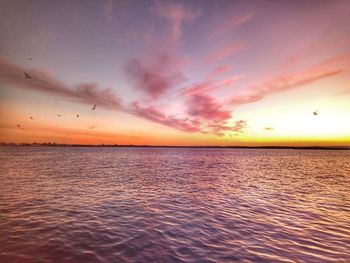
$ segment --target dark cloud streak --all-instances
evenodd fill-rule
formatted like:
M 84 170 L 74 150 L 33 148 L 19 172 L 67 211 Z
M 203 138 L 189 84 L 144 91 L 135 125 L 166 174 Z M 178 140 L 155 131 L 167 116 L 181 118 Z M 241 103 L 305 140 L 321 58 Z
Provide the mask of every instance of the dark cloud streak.
M 24 69 L 13 64 L 3 59 L 0 59 L 0 82 L 16 85 L 16 87 L 40 91 L 63 97 L 76 102 L 88 104 L 98 104 L 108 108 L 120 110 L 122 108 L 121 99 L 114 95 L 110 89 L 101 90 L 95 83 L 83 83 L 79 84 L 75 87 L 70 87 L 64 84 L 45 71 L 33 69 L 34 70 L 27 70 L 32 77 L 32 79 L 28 79 L 23 76 Z

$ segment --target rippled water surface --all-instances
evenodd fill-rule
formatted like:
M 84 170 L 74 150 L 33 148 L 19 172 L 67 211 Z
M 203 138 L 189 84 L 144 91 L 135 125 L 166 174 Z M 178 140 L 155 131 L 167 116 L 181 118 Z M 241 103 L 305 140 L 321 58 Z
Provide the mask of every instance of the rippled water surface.
M 158 148 L 88 148 L 0 147 L 0 262 L 236 262 L 350 262 L 350 151 L 301 150 L 195 149 Z

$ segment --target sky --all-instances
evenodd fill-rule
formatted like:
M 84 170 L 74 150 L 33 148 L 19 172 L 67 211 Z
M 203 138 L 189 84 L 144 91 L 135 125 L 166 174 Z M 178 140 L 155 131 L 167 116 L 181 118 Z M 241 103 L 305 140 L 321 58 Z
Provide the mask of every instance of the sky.
M 313 146 L 350 146 L 350 0 L 271 1 L 148 1 L 96 0 L 92 1 L 0 0 L 0 142 L 48 142 L 82 144 L 188 145 L 252 146 L 259 145 Z

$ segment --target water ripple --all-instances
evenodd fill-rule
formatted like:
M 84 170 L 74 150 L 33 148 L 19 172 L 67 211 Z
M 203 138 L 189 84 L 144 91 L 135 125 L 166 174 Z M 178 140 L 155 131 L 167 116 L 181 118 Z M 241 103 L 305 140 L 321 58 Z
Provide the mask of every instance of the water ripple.
M 196 149 L 128 148 L 70 148 L 0 147 L 0 262 L 241 262 L 350 262 L 350 154 L 346 151 Z

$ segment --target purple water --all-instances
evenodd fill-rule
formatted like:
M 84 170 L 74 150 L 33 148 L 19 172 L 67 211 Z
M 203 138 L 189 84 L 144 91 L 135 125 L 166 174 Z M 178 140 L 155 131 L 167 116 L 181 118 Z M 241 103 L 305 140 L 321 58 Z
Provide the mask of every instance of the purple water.
M 350 262 L 350 151 L 302 150 L 198 149 L 154 148 L 140 148 L 0 147 L 0 262 L 237 262 Z

